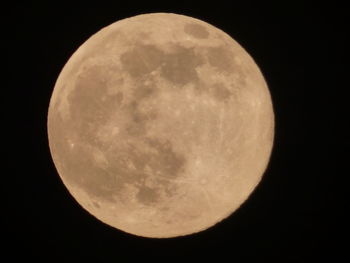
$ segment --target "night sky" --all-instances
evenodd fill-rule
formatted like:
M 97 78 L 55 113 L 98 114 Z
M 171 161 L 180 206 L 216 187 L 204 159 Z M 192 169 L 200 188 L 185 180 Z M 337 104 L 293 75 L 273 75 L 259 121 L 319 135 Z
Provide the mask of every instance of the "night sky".
M 0 258 L 44 260 L 50 262 L 93 260 L 97 262 L 166 262 L 170 260 L 224 262 L 315 262 L 319 259 L 328 259 L 339 263 L 347 241 L 342 241 L 345 230 L 341 224 L 345 215 L 345 207 L 340 203 L 345 199 L 344 178 L 350 173 L 340 167 L 349 155 L 349 135 L 344 127 L 349 121 L 346 111 L 349 84 L 345 84 L 345 60 L 346 14 L 344 6 L 328 5 L 307 6 L 303 1 L 277 1 L 266 4 L 232 4 L 236 1 L 165 1 L 151 4 L 147 1 L 114 1 L 108 4 L 97 1 L 92 5 L 64 4 L 58 1 L 48 1 L 44 4 L 31 4 L 28 0 L 25 5 L 15 4 L 2 8 L 2 43 L 6 45 L 2 52 L 5 57 L 5 94 L 2 98 L 2 109 L 5 152 L 5 168 L 1 188 L 5 196 L 5 210 L 2 214 L 3 223 L 1 237 L 3 244 Z M 105 225 L 83 210 L 68 192 L 62 183 L 53 164 L 48 146 L 46 123 L 49 100 L 56 80 L 63 66 L 76 49 L 93 34 L 102 28 L 120 19 L 148 12 L 169 12 L 187 15 L 203 20 L 221 29 L 230 35 L 247 50 L 259 66 L 269 86 L 275 111 L 275 142 L 270 162 L 262 181 L 247 201 L 232 216 L 206 231 L 189 236 L 169 239 L 150 239 L 133 236 Z

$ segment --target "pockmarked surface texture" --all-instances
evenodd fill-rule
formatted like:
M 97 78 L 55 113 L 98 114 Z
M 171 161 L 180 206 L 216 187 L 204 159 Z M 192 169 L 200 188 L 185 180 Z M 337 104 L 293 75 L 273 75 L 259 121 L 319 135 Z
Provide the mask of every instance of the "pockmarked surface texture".
M 239 44 L 224 32 L 205 22 L 187 16 L 164 13 L 155 13 L 136 16 L 119 21 L 102 29 L 86 41 L 72 56 L 64 67 L 57 80 L 50 102 L 48 117 L 48 132 L 50 149 L 56 167 L 63 182 L 73 196 L 84 209 L 105 223 L 126 232 L 141 236 L 162 238 L 186 235 L 207 229 L 231 214 L 245 201 L 261 179 L 270 157 L 274 133 L 274 117 L 270 95 L 264 79 L 255 62 Z

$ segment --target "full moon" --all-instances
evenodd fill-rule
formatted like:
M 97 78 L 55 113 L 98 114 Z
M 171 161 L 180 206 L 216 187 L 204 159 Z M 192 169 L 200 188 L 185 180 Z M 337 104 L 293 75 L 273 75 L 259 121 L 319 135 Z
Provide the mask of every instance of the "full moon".
M 247 52 L 231 37 L 219 29 L 203 21 L 187 16 L 168 13 L 150 13 L 136 16 L 118 21 L 100 30 L 79 47 L 63 68 L 56 82 L 50 102 L 48 114 L 48 137 L 51 154 L 59 175 L 67 189 L 82 207 L 99 220 L 122 231 L 139 236 L 157 238 L 166 238 L 187 235 L 205 230 L 231 215 L 249 196 L 260 181 L 267 166 L 273 145 L 274 129 L 274 116 L 270 93 L 261 71 Z

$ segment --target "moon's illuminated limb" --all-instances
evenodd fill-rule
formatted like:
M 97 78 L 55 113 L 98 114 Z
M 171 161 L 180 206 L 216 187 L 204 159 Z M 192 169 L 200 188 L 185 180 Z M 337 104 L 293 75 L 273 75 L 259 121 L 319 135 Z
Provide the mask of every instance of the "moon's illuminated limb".
M 190 234 L 206 229 L 233 213 L 247 198 L 259 182 L 267 165 L 273 143 L 274 117 L 269 91 L 260 70 L 244 49 L 224 32 L 200 20 L 176 14 L 156 13 L 137 16 L 119 21 L 101 30 L 85 42 L 72 56 L 63 69 L 56 83 L 50 103 L 48 119 L 48 131 L 50 147 L 54 162 L 64 183 L 76 200 L 88 211 L 103 222 L 126 232 L 147 237 L 171 237 Z

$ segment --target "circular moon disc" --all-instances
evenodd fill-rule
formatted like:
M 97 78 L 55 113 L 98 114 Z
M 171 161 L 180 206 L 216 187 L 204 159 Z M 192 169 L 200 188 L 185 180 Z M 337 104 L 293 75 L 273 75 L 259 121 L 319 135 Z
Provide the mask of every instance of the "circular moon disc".
M 162 238 L 186 235 L 207 229 L 232 214 L 248 197 L 260 181 L 269 160 L 273 143 L 274 117 L 270 94 L 263 76 L 254 61 L 240 45 L 224 32 L 201 20 L 181 15 L 166 13 L 154 13 L 141 15 L 122 20 L 103 28 L 82 44 L 65 65 L 57 80 L 50 102 L 48 117 L 48 132 L 50 149 L 54 162 L 62 181 L 79 204 L 98 219 L 111 226 L 134 235 Z

